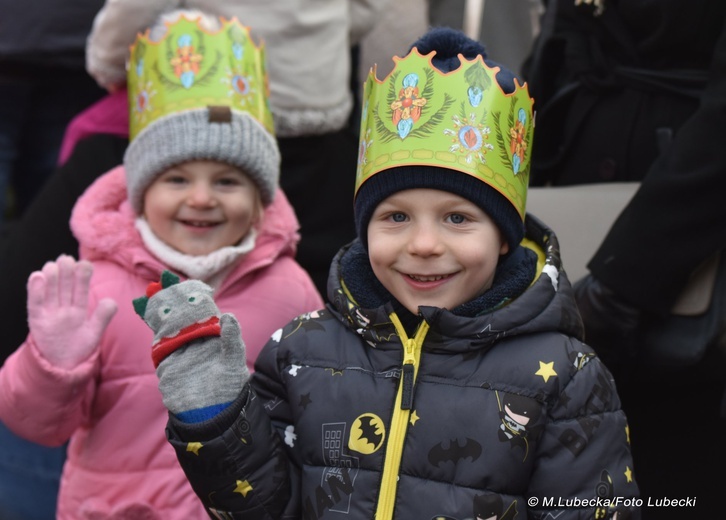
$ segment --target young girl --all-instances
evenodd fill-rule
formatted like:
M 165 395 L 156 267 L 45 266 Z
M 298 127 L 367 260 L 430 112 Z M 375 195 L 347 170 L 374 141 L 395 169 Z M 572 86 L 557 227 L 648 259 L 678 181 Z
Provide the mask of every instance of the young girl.
M 298 222 L 283 193 L 278 190 L 279 156 L 266 97 L 263 54 L 239 23 L 179 12 L 165 18 L 150 34 L 162 29 L 160 44 L 143 35 L 133 49 L 129 72 L 131 142 L 121 165 L 98 179 L 77 202 L 70 224 L 80 244 L 80 262 L 63 255 L 30 276 L 28 283 L 29 337 L 0 370 L 0 419 L 16 433 L 32 441 L 51 446 L 70 441 L 59 494 L 57 519 L 143 518 L 176 519 L 208 518 L 190 487 L 163 432 L 167 414 L 158 389 L 154 363 L 148 352 L 152 332 L 139 320 L 129 302 L 168 269 L 185 278 L 202 279 L 213 288 L 220 307 L 241 317 L 250 350 L 250 364 L 273 332 L 299 314 L 322 307 L 322 300 L 307 273 L 294 261 L 298 238 Z M 231 89 L 229 73 L 236 73 L 249 89 Z M 87 305 L 98 308 L 87 323 Z M 246 366 L 230 366 L 231 371 L 247 372 Z

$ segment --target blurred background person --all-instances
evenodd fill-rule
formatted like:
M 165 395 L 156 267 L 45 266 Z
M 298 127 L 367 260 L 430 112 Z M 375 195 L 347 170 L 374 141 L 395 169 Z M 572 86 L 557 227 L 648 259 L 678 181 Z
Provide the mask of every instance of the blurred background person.
M 429 7 L 429 20 L 432 27 L 441 25 L 461 30 L 470 37 L 483 43 L 490 54 L 498 57 L 498 61 L 518 72 L 529 52 L 534 38 L 539 30 L 539 19 L 542 8 L 542 0 L 427 0 Z
M 61 142 L 66 126 L 73 117 L 104 94 L 85 70 L 85 41 L 100 5 L 98 1 L 82 0 L 30 0 L 23 2 L 0 0 L 0 111 L 0 233 L 4 224 L 20 216 L 55 168 Z
M 726 246 L 726 214 L 722 196 L 726 191 L 726 159 L 720 149 L 726 138 L 723 121 L 726 116 L 726 3 L 695 0 L 686 4 L 675 1 L 549 0 L 541 22 L 541 32 L 523 69 L 537 110 L 537 138 L 533 144 L 532 185 L 551 186 L 633 181 L 642 183 L 588 264 L 589 274 L 575 284 L 575 292 L 586 330 L 585 342 L 593 346 L 613 371 L 630 425 L 636 476 L 644 498 L 697 498 L 695 508 L 643 508 L 643 518 L 713 517 L 721 511 L 720 496 L 726 477 L 706 475 L 703 467 L 722 467 L 726 461 L 724 407 L 726 371 L 723 337 L 705 337 L 713 327 L 723 329 L 726 318 L 708 313 L 724 312 L 724 289 L 715 291 L 708 311 L 688 337 L 665 336 L 653 345 L 648 342 L 654 328 L 669 326 L 672 308 L 697 267 Z

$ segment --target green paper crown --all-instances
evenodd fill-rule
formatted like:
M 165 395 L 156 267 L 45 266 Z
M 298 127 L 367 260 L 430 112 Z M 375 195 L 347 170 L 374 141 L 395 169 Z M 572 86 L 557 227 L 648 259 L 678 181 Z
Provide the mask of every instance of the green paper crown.
M 248 113 L 274 135 L 273 121 L 268 101 L 269 87 L 265 61 L 264 45 L 256 46 L 251 37 L 249 29 L 234 18 L 227 20 L 220 18 L 221 28 L 213 33 L 201 27 L 200 22 L 183 16 L 173 23 L 166 23 L 167 31 L 163 39 L 157 42 L 149 40 L 149 30 L 139 35 L 131 47 L 127 75 L 130 118 L 130 139 L 134 139 L 142 130 L 157 119 L 180 111 L 217 106 L 226 106 L 234 110 Z
M 360 141 L 355 192 L 368 179 L 381 171 L 401 166 L 424 165 L 452 169 L 474 176 L 494 188 L 507 198 L 524 219 L 529 176 L 533 125 L 532 109 L 533 103 L 526 86 L 516 82 L 514 93 L 505 94 L 495 77 L 500 67 L 489 68 L 480 56 L 470 61 L 459 54 L 461 66 L 453 72 L 443 73 L 430 63 L 435 51 L 424 57 L 415 47 L 405 58 L 394 57 L 395 67 L 383 81 L 376 79 L 375 65 L 371 71 L 364 86 Z

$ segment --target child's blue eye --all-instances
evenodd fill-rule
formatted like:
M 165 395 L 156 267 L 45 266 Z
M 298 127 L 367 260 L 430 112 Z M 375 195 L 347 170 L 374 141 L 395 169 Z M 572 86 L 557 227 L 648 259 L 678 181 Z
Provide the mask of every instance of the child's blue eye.
M 459 214 L 451 214 L 449 218 L 453 224 L 459 224 L 464 223 L 466 219 L 463 215 Z
M 391 215 L 391 219 L 395 222 L 404 222 L 406 219 L 406 215 L 402 213 L 395 213 Z

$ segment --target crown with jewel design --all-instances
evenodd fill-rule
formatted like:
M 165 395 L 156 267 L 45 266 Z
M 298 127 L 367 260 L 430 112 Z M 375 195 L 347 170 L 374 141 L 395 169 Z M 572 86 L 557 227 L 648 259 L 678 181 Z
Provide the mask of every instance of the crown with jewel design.
M 269 104 L 269 89 L 263 44 L 256 45 L 251 37 L 249 28 L 244 26 L 235 18 L 228 20 L 220 18 L 221 28 L 212 32 L 202 27 L 200 20 L 181 16 L 176 22 L 166 24 L 167 30 L 162 40 L 150 41 L 149 30 L 139 35 L 131 47 L 127 75 L 130 112 L 130 139 L 132 140 L 151 123 L 167 115 L 187 110 L 210 107 L 227 107 L 232 110 L 247 113 L 274 135 L 274 126 Z
M 394 57 L 395 67 L 386 78 L 378 81 L 374 65 L 364 85 L 360 140 L 355 190 L 356 194 L 363 183 L 381 171 L 402 166 L 434 166 L 459 171 L 476 177 L 502 194 L 524 219 L 531 157 L 531 146 L 534 126 L 531 100 L 527 86 L 515 82 L 513 93 L 504 93 L 496 78 L 499 66 L 489 67 L 480 55 L 471 61 L 459 54 L 460 67 L 449 73 L 440 72 L 431 62 L 436 51 L 424 56 L 414 47 L 405 58 Z

